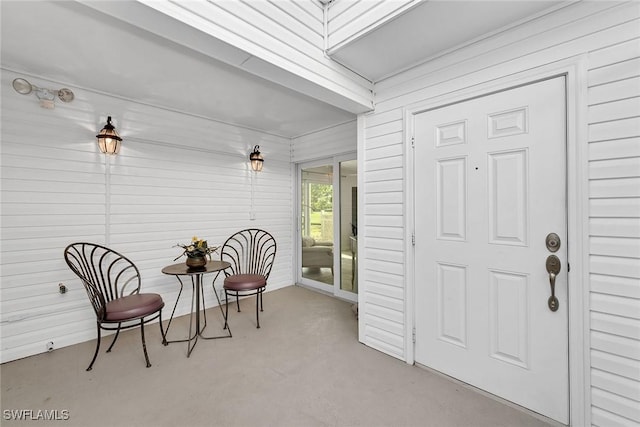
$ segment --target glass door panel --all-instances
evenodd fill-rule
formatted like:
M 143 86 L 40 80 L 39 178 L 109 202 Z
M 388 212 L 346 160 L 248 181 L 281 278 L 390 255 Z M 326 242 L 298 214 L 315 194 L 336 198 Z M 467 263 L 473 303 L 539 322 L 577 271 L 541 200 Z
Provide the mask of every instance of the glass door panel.
M 301 216 L 301 277 L 318 283 L 334 286 L 334 236 L 333 165 L 323 165 L 301 169 Z
M 340 220 L 341 266 L 340 289 L 348 292 L 357 293 L 357 160 L 347 160 L 339 163 L 340 173 Z

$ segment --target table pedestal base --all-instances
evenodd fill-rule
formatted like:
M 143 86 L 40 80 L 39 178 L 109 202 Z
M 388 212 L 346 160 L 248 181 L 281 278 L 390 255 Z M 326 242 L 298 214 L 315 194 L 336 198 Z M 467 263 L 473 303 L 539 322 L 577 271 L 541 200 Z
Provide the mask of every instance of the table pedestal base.
M 192 300 L 189 324 L 189 333 L 187 339 L 167 341 L 166 337 L 168 334 L 174 314 L 184 287 L 183 281 L 181 280 L 180 276 L 176 275 L 181 287 L 165 332 L 165 338 L 162 343 L 166 346 L 170 343 L 187 342 L 187 357 L 189 357 L 196 345 L 199 337 L 207 340 L 211 339 L 230 338 L 232 334 L 224 313 L 219 296 L 215 287 L 215 279 L 219 276 L 219 271 L 215 278 L 212 285 L 218 302 L 218 306 L 225 322 L 225 325 L 223 329 L 227 329 L 227 334 L 218 336 L 206 336 L 202 334 L 207 325 L 204 296 L 202 281 L 203 274 L 198 274 L 190 275 L 192 287 Z M 204 322 L 201 326 L 201 304 L 202 306 L 202 314 L 204 318 Z M 194 323 L 194 313 L 195 315 L 195 326 Z

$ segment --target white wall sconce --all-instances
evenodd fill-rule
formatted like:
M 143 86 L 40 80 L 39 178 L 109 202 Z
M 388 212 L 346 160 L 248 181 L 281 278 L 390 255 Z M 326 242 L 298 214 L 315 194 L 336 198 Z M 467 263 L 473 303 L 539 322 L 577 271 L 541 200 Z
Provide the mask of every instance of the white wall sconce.
M 55 97 L 66 103 L 70 102 L 75 98 L 73 93 L 69 88 L 64 88 L 57 90 L 42 88 L 32 84 L 25 79 L 21 78 L 17 78 L 13 80 L 12 85 L 15 91 L 21 94 L 26 95 L 34 93 L 40 102 L 40 106 L 44 108 L 51 109 L 55 108 Z
M 259 145 L 256 145 L 253 150 L 249 157 L 251 164 L 252 170 L 258 172 L 262 171 L 264 159 L 259 150 Z
M 99 133 L 96 137 L 97 137 L 97 141 L 100 151 L 105 154 L 115 155 L 119 153 L 120 148 L 122 139 L 117 133 L 114 127 L 111 123 L 111 116 L 108 116 L 107 123 Z

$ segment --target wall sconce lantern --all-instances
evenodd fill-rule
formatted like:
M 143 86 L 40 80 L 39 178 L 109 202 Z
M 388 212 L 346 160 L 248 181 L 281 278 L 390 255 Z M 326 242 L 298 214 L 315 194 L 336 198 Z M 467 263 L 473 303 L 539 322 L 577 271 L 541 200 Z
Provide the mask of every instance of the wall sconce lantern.
M 259 172 L 262 170 L 263 166 L 264 159 L 259 150 L 259 145 L 256 145 L 253 150 L 254 151 L 250 154 L 249 158 L 251 162 L 251 166 L 254 171 Z
M 108 116 L 107 124 L 103 128 L 96 137 L 97 137 L 99 149 L 100 149 L 101 153 L 113 155 L 118 154 L 120 149 L 122 139 L 116 132 L 114 127 L 111 123 L 111 116 Z

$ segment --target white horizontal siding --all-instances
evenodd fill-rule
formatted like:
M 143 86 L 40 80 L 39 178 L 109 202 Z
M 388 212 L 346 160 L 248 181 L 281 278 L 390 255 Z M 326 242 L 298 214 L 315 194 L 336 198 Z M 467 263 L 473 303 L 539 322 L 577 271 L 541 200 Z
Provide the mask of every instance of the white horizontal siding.
M 296 163 L 308 161 L 357 152 L 357 137 L 356 122 L 349 122 L 339 125 L 317 132 L 292 139 L 292 161 Z
M 358 154 L 363 158 L 363 243 L 367 250 L 359 256 L 364 272 L 361 282 L 361 318 L 366 332 L 361 338 L 364 343 L 402 359 L 412 359 L 405 353 L 403 342 L 407 340 L 403 303 L 406 299 L 404 257 L 405 216 L 404 151 L 403 109 L 421 103 L 434 102 L 456 92 L 506 76 L 583 54 L 588 67 L 586 105 L 577 106 L 585 111 L 588 124 L 588 157 L 580 167 L 588 168 L 589 257 L 583 277 L 589 277 L 589 283 L 582 288 L 590 290 L 589 318 L 591 323 L 590 348 L 584 350 L 592 355 L 592 376 L 586 382 L 593 405 L 584 418 L 596 425 L 633 425 L 639 421 L 637 409 L 640 405 L 637 393 L 619 394 L 640 386 L 640 340 L 638 336 L 640 299 L 640 66 L 640 3 L 582 2 L 567 7 L 377 83 L 375 112 L 362 116 L 364 124 L 364 142 Z M 399 322 L 391 327 L 388 322 Z
M 636 426 L 640 424 L 640 410 L 636 400 L 629 399 L 624 396 L 612 393 L 605 390 L 594 387 L 592 389 L 592 402 L 594 407 L 616 415 L 622 424 L 628 426 Z M 603 425 L 607 426 L 610 424 L 605 424 Z
M 364 133 L 366 148 L 364 154 L 366 160 L 364 164 L 364 193 L 365 227 L 361 232 L 363 249 L 360 258 L 366 260 L 361 277 L 360 320 L 364 323 L 360 339 L 371 346 L 399 358 L 403 358 L 406 344 L 404 333 L 405 322 L 404 309 L 404 200 L 402 192 L 404 187 L 403 170 L 403 147 L 401 115 L 391 114 L 366 116 L 367 126 Z
M 8 90 L 2 92 L 1 197 L 0 287 L 2 294 L 0 318 L 2 333 L 0 361 L 4 362 L 46 351 L 45 344 L 49 341 L 60 347 L 95 338 L 95 319 L 80 281 L 72 273 L 63 261 L 63 249 L 74 240 L 105 243 L 130 257 L 141 271 L 144 290 L 161 294 L 165 300 L 165 318 L 169 315 L 180 287 L 175 279 L 159 271 L 181 253 L 175 244 L 188 242 L 194 234 L 220 246 L 230 234 L 243 228 L 256 227 L 270 231 L 277 239 L 278 251 L 269 287 L 275 289 L 292 284 L 292 182 L 290 162 L 290 140 L 214 121 L 170 111 L 73 87 L 76 98 L 71 104 L 57 103 L 54 111 L 40 108 L 35 97 L 23 96 Z M 120 155 L 108 158 L 98 152 L 95 136 L 109 114 L 124 141 Z M 255 144 L 260 144 L 265 160 L 263 172 L 254 175 L 248 165 L 248 154 Z M 188 292 L 177 309 L 177 315 L 188 313 L 190 302 Z M 3 70 L 1 84 L 8 88 L 17 74 Z M 207 307 L 216 300 L 208 287 L 205 291 Z M 61 84 L 25 76 L 46 86 L 56 87 Z M 70 291 L 63 295 L 58 292 L 58 283 L 64 283 Z M 255 211 L 256 220 L 250 220 L 249 210 Z
M 610 45 L 590 52 L 588 80 L 589 92 L 588 112 L 590 156 L 589 163 L 590 198 L 593 202 L 606 201 L 609 205 L 628 206 L 626 217 L 620 217 L 619 212 L 598 210 L 590 213 L 589 246 L 593 267 L 592 274 L 590 304 L 592 333 L 599 335 L 592 349 L 599 352 L 599 358 L 592 363 L 591 374 L 593 421 L 595 425 L 640 424 L 640 324 L 640 267 L 640 209 L 632 210 L 640 200 L 640 62 L 640 34 L 633 39 Z M 608 338 L 615 341 L 619 347 L 598 346 Z M 621 87 L 627 88 L 627 93 L 611 89 Z M 615 420 L 608 414 L 615 414 Z

